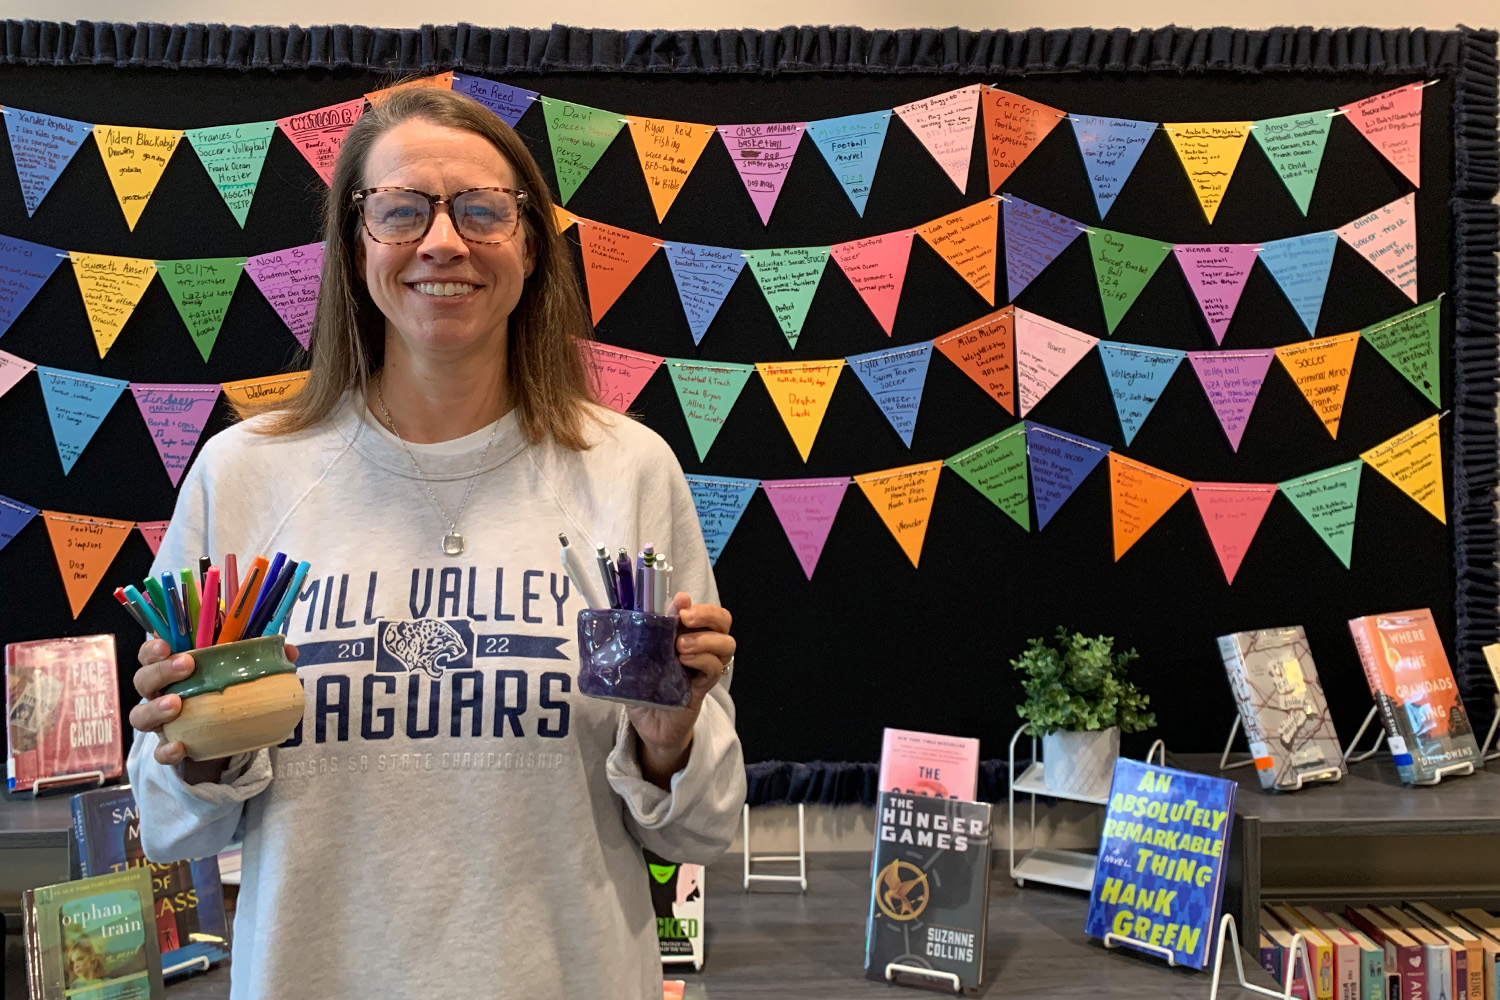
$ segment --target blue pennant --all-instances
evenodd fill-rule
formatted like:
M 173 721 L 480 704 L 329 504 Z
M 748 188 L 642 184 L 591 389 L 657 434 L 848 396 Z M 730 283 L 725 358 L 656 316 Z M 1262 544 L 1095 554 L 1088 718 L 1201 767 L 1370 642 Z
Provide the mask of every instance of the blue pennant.
M 759 485 L 759 481 L 696 475 L 685 476 L 690 488 L 711 563 L 715 563 L 742 516 L 752 496 Z
M 7 497 L 0 496 L 0 549 L 4 548 L 28 522 L 39 513 L 39 509 Z
M 1101 218 L 1105 217 L 1133 170 L 1156 128 L 1158 123 L 1103 117 L 1069 115 Z
M 903 348 L 890 348 L 848 357 L 847 362 L 872 396 L 905 444 L 910 447 L 934 344 L 929 341 Z
M 1025 425 L 1032 491 L 1038 517 L 1038 531 L 1044 527 L 1112 448 L 1107 445 L 1027 421 Z
M 1270 272 L 1300 317 L 1310 336 L 1315 336 L 1338 236 L 1332 230 L 1263 243 L 1258 258 Z
M 35 372 L 39 375 L 56 445 L 66 475 L 70 471 L 93 436 L 105 416 L 128 385 L 127 381 L 38 366 Z
M 0 237 L 0 337 L 4 334 L 59 265 L 64 255 L 54 248 L 11 237 Z
M 1008 194 L 1003 196 L 1004 241 L 1008 298 L 1013 303 L 1023 290 L 1034 279 L 1083 232 L 1083 228 L 1074 220 Z
M 455 74 L 453 78 L 452 90 L 476 100 L 492 111 L 513 128 L 539 96 L 537 92 L 478 77 Z
M 892 113 L 887 110 L 809 122 L 806 127 L 806 133 L 820 151 L 861 218 L 867 202 Z
M 93 124 L 26 111 L 7 105 L 4 114 L 8 134 L 28 216 L 32 215 L 84 141 L 92 132 Z
M 1184 351 L 1101 341 L 1098 346 L 1122 428 L 1126 445 L 1130 445 L 1185 355 Z
M 669 243 L 664 247 L 695 344 L 700 344 L 705 334 L 746 262 L 741 250 L 728 248 L 684 243 Z

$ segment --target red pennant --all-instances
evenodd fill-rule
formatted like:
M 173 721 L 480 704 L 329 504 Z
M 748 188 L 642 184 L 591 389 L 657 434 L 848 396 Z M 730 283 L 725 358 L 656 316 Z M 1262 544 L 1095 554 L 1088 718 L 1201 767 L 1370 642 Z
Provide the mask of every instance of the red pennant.
M 1193 484 L 1192 491 L 1203 522 L 1213 544 L 1228 583 L 1232 583 L 1270 503 L 1279 490 L 1275 484 L 1197 482 Z
M 148 522 L 137 522 L 136 526 L 154 556 L 158 553 L 162 539 L 170 523 L 168 520 Z
M 1424 84 L 1412 84 L 1340 107 L 1352 124 L 1416 187 L 1420 187 L 1420 143 Z
M 662 357 L 589 341 L 580 341 L 588 376 L 595 395 L 602 404 L 619 413 L 625 413 L 641 390 L 665 359 Z

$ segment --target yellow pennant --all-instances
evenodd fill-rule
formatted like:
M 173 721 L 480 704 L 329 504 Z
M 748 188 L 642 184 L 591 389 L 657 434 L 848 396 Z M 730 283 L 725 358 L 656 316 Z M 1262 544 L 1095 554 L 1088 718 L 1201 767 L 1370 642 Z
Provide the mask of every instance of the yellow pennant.
M 640 163 L 659 222 L 664 218 L 715 131 L 712 127 L 699 124 L 647 118 L 632 118 L 628 123 Z
M 1439 415 L 1435 414 L 1392 438 L 1361 454 L 1361 458 L 1418 503 L 1441 522 L 1446 524 L 1440 443 L 1438 428 Z
M 182 130 L 95 125 L 93 131 L 99 151 L 130 230 L 134 228 L 177 145 L 184 135 Z
M 242 417 L 259 409 L 294 396 L 305 386 L 309 375 L 308 371 L 302 371 L 222 383 L 221 387 L 233 406 Z
M 1174 123 L 1164 124 L 1210 224 L 1214 221 L 1215 216 L 1249 135 L 1252 121 L 1234 122 Z
M 909 559 L 914 567 L 918 565 L 942 464 L 941 460 L 861 475 L 853 477 Z
M 803 460 L 807 460 L 845 361 L 841 359 L 772 363 L 757 363 L 756 367 Z
M 1322 421 L 1332 437 L 1336 439 L 1353 363 L 1360 335 L 1354 332 L 1276 348 L 1276 355 Z
M 565 231 L 577 221 L 577 218 L 568 210 L 559 204 L 554 203 L 553 208 L 556 231 L 560 234 Z
M 151 260 L 74 252 L 69 253 L 100 357 L 104 357 L 117 338 L 156 273 L 155 262 Z

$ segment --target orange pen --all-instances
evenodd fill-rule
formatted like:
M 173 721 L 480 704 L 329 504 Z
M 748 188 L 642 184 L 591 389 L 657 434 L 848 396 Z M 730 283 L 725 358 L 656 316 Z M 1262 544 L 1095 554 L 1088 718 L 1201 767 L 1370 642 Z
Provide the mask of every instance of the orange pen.
M 217 643 L 222 644 L 233 642 L 239 639 L 252 613 L 260 582 L 269 568 L 269 560 L 263 556 L 256 556 L 227 615 Z

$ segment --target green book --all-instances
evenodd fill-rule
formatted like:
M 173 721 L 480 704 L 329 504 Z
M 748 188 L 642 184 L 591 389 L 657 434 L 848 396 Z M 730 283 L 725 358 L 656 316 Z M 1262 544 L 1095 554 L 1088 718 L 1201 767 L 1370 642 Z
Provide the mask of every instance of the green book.
M 147 868 L 138 867 L 104 875 L 25 891 L 23 895 L 23 930 L 26 943 L 30 996 L 36 1000 L 164 1000 L 165 995 L 153 912 L 151 877 Z

